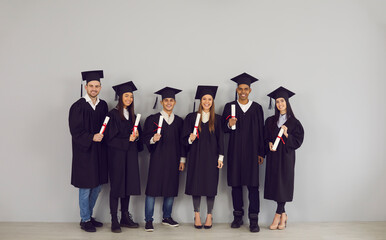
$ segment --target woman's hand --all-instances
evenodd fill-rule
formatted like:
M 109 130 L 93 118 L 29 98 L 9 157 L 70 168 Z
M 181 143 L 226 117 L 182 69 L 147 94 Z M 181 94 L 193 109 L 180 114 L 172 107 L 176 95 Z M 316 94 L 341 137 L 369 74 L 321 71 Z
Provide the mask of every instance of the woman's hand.
M 193 142 L 194 142 L 194 141 L 196 138 L 198 136 L 192 133 L 190 135 L 190 141 Z
M 271 142 L 269 142 L 269 146 L 270 150 L 271 151 L 275 152 L 277 150 L 273 150 L 273 143 Z
M 223 161 L 218 161 L 218 166 L 217 166 L 220 170 L 223 166 Z
M 258 156 L 258 163 L 259 165 L 263 164 L 264 160 L 264 157 L 260 156 Z
M 134 142 L 139 136 L 139 133 L 137 129 L 134 136 L 134 134 L 131 134 L 130 136 L 129 142 L 130 140 L 130 142 Z
M 161 136 L 161 134 L 156 133 L 155 135 L 154 133 L 153 140 L 155 142 L 156 142 L 160 140 Z
M 179 171 L 182 171 L 180 172 L 184 171 L 185 165 L 185 163 L 180 162 L 179 169 Z
M 286 138 L 288 138 L 288 132 L 287 134 L 288 128 L 284 125 L 281 126 L 281 128 L 285 131 L 283 133 Z

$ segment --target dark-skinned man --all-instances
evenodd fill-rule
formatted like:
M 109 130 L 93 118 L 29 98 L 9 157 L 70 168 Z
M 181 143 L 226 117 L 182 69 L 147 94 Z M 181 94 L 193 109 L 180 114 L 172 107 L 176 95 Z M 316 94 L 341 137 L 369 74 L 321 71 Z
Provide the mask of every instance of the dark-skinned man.
M 232 199 L 234 211 L 233 210 L 234 219 L 230 226 L 233 228 L 239 228 L 243 223 L 243 217 L 244 213 L 243 206 L 243 186 L 247 186 L 249 193 L 249 202 L 248 215 L 250 223 L 249 227 L 251 232 L 259 232 L 260 230 L 258 223 L 258 216 L 260 208 L 259 193 L 259 166 L 264 162 L 264 147 L 263 134 L 264 122 L 263 111 L 261 105 L 248 99 L 249 95 L 252 90 L 250 86 L 252 83 L 259 80 L 246 73 L 243 73 L 231 79 L 238 84 L 236 90 L 238 98 L 236 101 L 230 102 L 225 105 L 223 113 L 223 117 L 224 131 L 230 134 L 229 141 L 227 159 L 228 166 L 227 173 L 228 186 L 232 187 Z M 235 105 L 235 116 L 232 116 L 232 105 Z

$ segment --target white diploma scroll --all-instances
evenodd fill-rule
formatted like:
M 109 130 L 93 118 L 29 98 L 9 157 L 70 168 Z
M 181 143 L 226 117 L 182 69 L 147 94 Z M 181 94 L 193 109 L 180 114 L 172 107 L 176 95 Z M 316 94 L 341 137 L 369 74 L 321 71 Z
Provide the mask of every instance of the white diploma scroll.
M 236 117 L 236 113 L 235 104 L 232 104 L 231 107 L 231 118 L 235 118 Z M 231 129 L 234 130 L 236 129 L 236 124 L 232 126 Z
M 200 112 L 199 114 L 198 112 L 197 115 L 194 128 L 193 130 L 193 134 L 196 135 L 197 135 L 197 131 L 199 123 L 201 116 Z
M 106 116 L 102 126 L 99 133 L 102 134 L 103 134 L 105 130 L 110 118 L 107 116 Z
M 137 130 L 140 119 L 141 118 L 141 114 L 137 114 L 135 122 L 133 129 L 133 134 L 135 134 L 136 130 Z
M 278 134 L 278 137 L 276 139 L 272 148 L 274 150 L 276 150 L 283 134 L 284 132 L 283 128 L 282 127 Z
M 158 127 L 157 132 L 157 134 L 160 134 L 161 132 L 163 121 L 164 119 L 162 115 L 161 115 L 159 119 Z

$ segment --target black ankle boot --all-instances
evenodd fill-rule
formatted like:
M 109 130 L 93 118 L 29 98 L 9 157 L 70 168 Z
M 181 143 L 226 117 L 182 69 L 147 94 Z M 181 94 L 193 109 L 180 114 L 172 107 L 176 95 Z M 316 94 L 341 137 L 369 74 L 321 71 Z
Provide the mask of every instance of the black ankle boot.
M 129 212 L 122 212 L 122 214 L 120 224 L 123 227 L 134 228 L 138 228 L 139 226 L 139 224 L 134 222 L 131 215 L 130 216 Z
M 258 214 L 249 214 L 250 224 L 249 229 L 250 227 L 250 232 L 259 232 L 260 230 L 258 223 Z
M 112 214 L 111 223 L 112 221 L 111 226 L 111 231 L 115 233 L 120 233 L 121 231 L 120 225 L 116 214 Z
M 231 228 L 240 228 L 241 225 L 243 225 L 243 213 L 244 215 L 243 211 L 233 211 L 234 219 L 232 223 L 231 224 Z

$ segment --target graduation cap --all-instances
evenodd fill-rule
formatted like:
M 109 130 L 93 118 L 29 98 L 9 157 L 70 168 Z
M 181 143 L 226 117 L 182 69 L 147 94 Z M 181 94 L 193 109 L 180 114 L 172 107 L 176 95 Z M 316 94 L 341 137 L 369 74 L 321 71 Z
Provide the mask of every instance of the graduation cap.
M 238 86 L 242 84 L 245 84 L 249 86 L 249 88 L 251 84 L 257 81 L 258 81 L 258 79 L 244 72 L 244 73 L 241 74 L 231 79 L 232 81 L 236 82 Z M 237 99 L 237 92 L 236 90 L 235 99 L 236 101 Z
M 205 95 L 209 94 L 210 95 L 215 99 L 216 94 L 218 86 L 210 86 L 198 85 L 197 88 L 196 92 L 195 99 L 200 99 Z M 195 101 L 194 104 L 193 113 L 195 110 Z
M 137 90 L 137 89 L 133 82 L 131 81 L 124 83 L 117 85 L 116 85 L 112 87 L 116 93 L 115 100 L 119 99 L 118 98 L 118 96 L 120 96 L 124 93 L 128 92 L 132 92 L 131 93 Z
M 270 99 L 269 109 L 272 109 L 272 99 L 283 98 L 287 100 L 294 95 L 295 95 L 295 93 L 281 86 L 275 90 L 267 95 L 268 97 L 269 95 Z
M 171 98 L 175 99 L 175 95 L 182 91 L 182 90 L 177 89 L 169 87 L 166 87 L 154 93 L 162 96 L 162 101 L 165 98 Z M 157 105 L 158 100 L 158 96 L 157 95 L 155 103 L 153 107 L 153 109 L 155 109 Z
M 244 73 L 241 74 L 231 79 L 233 81 L 237 83 L 238 85 L 245 84 L 249 86 L 253 83 L 257 81 L 258 81 L 258 79 L 244 72 Z
M 94 70 L 90 71 L 87 71 L 81 72 L 82 77 L 81 88 L 81 98 L 83 94 L 83 81 L 86 81 L 87 83 L 91 81 L 100 81 L 101 78 L 104 78 L 103 70 Z

